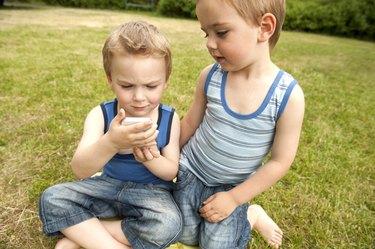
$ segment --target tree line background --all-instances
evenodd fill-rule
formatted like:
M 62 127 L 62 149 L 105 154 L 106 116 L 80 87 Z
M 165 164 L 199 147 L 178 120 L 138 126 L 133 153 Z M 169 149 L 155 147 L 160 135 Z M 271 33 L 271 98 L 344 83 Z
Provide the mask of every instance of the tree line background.
M 286 0 L 287 9 L 287 13 L 283 29 L 288 30 L 316 33 L 370 40 L 375 41 L 375 0 L 310 0 L 306 1 L 302 0 Z M 155 11 L 164 16 L 168 16 L 190 18 L 195 18 L 195 0 L 155 0 L 157 3 Z M 57 5 L 70 7 L 89 8 L 112 9 L 125 9 L 125 0 L 18 0 L 21 2 L 31 2 L 40 1 L 50 5 Z M 151 2 L 151 0 L 127 0 L 127 2 L 144 3 Z
M 283 29 L 285 30 L 298 31 L 317 33 L 370 40 L 375 40 L 375 0 L 311 0 L 307 1 L 301 0 L 287 0 L 287 14 Z M 157 2 L 155 11 L 159 14 L 165 16 L 191 18 L 196 18 L 195 13 L 195 0 L 154 0 Z M 112 9 L 125 9 L 125 0 L 17 0 L 21 2 L 31 2 L 40 1 L 50 5 L 57 5 L 70 7 L 89 8 Z M 126 0 L 129 2 L 138 3 L 140 4 L 150 2 L 153 0 Z

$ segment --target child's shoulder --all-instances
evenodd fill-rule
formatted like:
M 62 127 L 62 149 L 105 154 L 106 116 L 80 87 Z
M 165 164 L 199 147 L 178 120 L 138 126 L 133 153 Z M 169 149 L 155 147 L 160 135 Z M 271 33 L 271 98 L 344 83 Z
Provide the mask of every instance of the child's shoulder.
M 281 70 L 283 72 L 281 80 L 281 84 L 286 86 L 293 85 L 293 92 L 296 97 L 300 98 L 302 97 L 303 99 L 303 91 L 297 79 L 293 77 L 294 76 L 285 71 Z
M 200 76 L 204 77 L 208 77 L 207 76 L 211 70 L 215 67 L 217 67 L 217 64 L 211 64 L 207 66 L 200 72 Z
M 92 119 L 96 119 L 103 118 L 103 113 L 101 105 L 98 105 L 96 106 L 90 110 L 88 114 L 87 113 L 87 118 Z
M 206 80 L 206 79 L 213 68 L 217 67 L 217 64 L 211 64 L 207 66 L 202 70 L 201 71 L 198 77 L 198 84 L 200 85 L 204 85 L 204 84 Z
M 177 117 L 178 119 L 178 114 L 176 109 L 174 107 L 160 103 L 159 108 L 162 112 L 166 112 L 170 114 L 170 117 Z
M 112 100 L 108 100 L 101 103 L 92 108 L 88 113 L 86 119 L 93 120 L 103 120 L 104 118 L 104 116 L 108 116 L 109 114 L 114 115 L 118 113 L 114 113 L 114 110 L 117 110 L 117 99 L 110 99 Z

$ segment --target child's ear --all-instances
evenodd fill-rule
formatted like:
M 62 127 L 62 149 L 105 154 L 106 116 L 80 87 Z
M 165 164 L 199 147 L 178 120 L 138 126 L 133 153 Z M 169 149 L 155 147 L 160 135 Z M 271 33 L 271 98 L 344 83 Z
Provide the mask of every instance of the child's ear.
M 164 89 L 168 88 L 169 84 L 169 80 L 167 80 L 164 84 Z
M 276 18 L 273 14 L 269 13 L 265 13 L 261 18 L 259 23 L 260 25 L 259 33 L 258 37 L 258 41 L 260 42 L 264 42 L 269 40 L 274 33 L 276 26 Z
M 113 88 L 112 87 L 112 83 L 113 85 L 112 80 L 112 79 L 110 75 L 106 75 L 107 80 L 109 87 Z

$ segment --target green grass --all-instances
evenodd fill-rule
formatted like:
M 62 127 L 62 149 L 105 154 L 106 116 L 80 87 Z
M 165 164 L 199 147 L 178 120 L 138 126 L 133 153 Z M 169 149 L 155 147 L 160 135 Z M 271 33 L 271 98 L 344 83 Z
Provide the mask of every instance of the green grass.
M 82 131 L 83 120 L 90 109 L 101 102 L 113 97 L 106 83 L 101 61 L 101 48 L 106 37 L 113 27 L 127 20 L 146 20 L 156 25 L 167 35 L 172 44 L 174 69 L 164 102 L 175 107 L 181 117 L 187 110 L 194 95 L 196 79 L 201 69 L 213 61 L 205 49 L 205 40 L 197 22 L 190 20 L 163 18 L 143 13 L 42 7 L 38 8 L 0 8 L 0 167 L 2 176 L 0 180 L 0 248 L 53 248 L 54 241 L 46 238 L 41 234 L 37 208 L 38 197 L 45 188 L 53 184 L 74 179 L 69 164 Z M 305 93 L 306 101 L 306 113 L 298 155 L 288 175 L 280 182 L 253 201 L 263 206 L 282 228 L 285 235 L 283 248 L 375 248 L 375 202 L 374 198 L 375 162 L 375 104 L 375 43 L 301 33 L 284 32 L 273 56 L 274 61 L 297 78 Z M 261 238 L 255 233 L 251 248 L 267 248 Z

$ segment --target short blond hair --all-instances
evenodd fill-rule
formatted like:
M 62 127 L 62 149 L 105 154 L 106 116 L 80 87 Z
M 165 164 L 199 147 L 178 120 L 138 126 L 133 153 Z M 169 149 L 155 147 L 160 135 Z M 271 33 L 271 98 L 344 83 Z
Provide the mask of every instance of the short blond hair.
M 266 13 L 270 13 L 274 15 L 276 19 L 276 25 L 274 33 L 269 40 L 269 44 L 271 51 L 275 47 L 281 33 L 283 22 L 284 24 L 286 8 L 285 0 L 222 0 L 231 6 L 236 9 L 236 10 L 243 19 L 251 21 L 254 25 L 259 25 L 260 18 Z
M 172 58 L 170 45 L 167 39 L 154 25 L 142 21 L 126 22 L 113 30 L 106 40 L 102 50 L 103 62 L 104 69 L 108 78 L 111 74 L 111 67 L 113 56 L 116 54 L 123 54 L 124 52 L 128 54 L 150 56 L 159 56 L 165 59 L 166 67 L 166 82 L 168 80 L 172 70 Z

